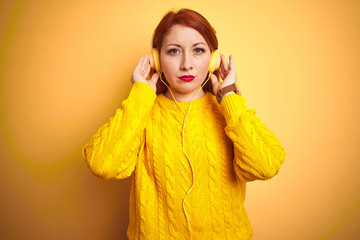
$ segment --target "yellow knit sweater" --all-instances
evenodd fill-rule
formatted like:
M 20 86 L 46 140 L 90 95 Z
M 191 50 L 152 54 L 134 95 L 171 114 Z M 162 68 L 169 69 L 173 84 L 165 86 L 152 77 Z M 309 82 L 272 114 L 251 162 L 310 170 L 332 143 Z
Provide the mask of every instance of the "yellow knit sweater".
M 249 239 L 252 235 L 252 229 L 243 205 L 247 181 L 268 179 L 276 175 L 285 157 L 285 151 L 279 141 L 274 135 L 246 105 L 243 97 L 235 94 L 226 95 L 219 105 L 211 93 L 197 100 L 193 101 L 186 122 L 184 134 L 184 149 L 190 159 L 194 172 L 194 186 L 184 202 L 189 225 L 184 214 L 183 201 L 186 194 L 193 182 L 191 167 L 182 149 L 182 137 L 181 132 L 184 120 L 184 114 L 174 102 L 163 95 L 156 96 L 152 88 L 145 83 L 137 82 L 133 86 L 128 97 L 112 118 L 98 130 L 83 149 L 83 155 L 91 171 L 98 176 L 105 179 L 118 179 L 127 178 L 134 172 L 130 198 L 130 215 L 127 235 L 129 239 L 197 239 L 201 240 L 214 239 Z M 190 102 L 180 102 L 181 107 L 186 110 L 189 106 Z

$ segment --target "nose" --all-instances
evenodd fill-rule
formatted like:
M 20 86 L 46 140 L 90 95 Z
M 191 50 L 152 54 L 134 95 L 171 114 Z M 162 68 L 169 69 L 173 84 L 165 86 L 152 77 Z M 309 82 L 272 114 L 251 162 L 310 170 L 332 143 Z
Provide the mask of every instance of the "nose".
M 181 67 L 180 65 L 181 70 L 186 71 L 187 71 L 193 68 L 192 63 L 191 55 L 187 53 L 184 53 L 182 57 Z

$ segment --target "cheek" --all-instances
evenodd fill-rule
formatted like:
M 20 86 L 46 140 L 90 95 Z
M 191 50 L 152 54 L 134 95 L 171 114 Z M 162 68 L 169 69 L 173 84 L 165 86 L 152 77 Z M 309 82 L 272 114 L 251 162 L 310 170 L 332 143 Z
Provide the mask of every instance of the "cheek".
M 204 76 L 206 76 L 208 73 L 209 66 L 210 62 L 210 59 L 209 61 L 205 60 L 205 61 L 200 62 L 199 66 L 198 64 L 199 73 Z
M 174 69 L 174 67 L 167 62 L 166 64 L 162 65 L 162 72 L 164 73 L 165 77 L 169 82 L 169 80 L 171 81 L 172 76 L 175 74 Z
M 166 57 L 162 57 L 160 59 L 161 69 L 164 73 L 166 75 L 172 74 L 171 73 L 174 69 L 174 63 L 167 58 Z

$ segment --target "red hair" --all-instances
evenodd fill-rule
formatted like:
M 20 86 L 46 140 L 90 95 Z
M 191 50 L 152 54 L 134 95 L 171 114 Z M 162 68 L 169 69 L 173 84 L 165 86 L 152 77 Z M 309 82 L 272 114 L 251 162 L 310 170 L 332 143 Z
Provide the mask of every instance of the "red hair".
M 177 24 L 183 25 L 194 29 L 200 33 L 203 36 L 211 51 L 214 51 L 218 49 L 218 41 L 216 35 L 216 31 L 204 17 L 199 13 L 195 11 L 188 9 L 183 8 L 177 12 L 171 11 L 166 14 L 155 29 L 152 41 L 152 47 L 158 49 L 159 53 L 161 48 L 164 37 L 172 27 Z M 208 81 L 204 87 L 204 90 L 212 92 L 212 86 L 211 81 Z M 163 92 L 165 86 L 159 86 L 157 93 Z M 216 74 L 218 77 L 218 73 L 213 73 Z M 164 85 L 161 82 L 160 85 Z
M 218 41 L 216 35 L 216 31 L 210 24 L 202 15 L 195 11 L 188 9 L 181 9 L 177 12 L 171 11 L 166 14 L 160 22 L 154 32 L 152 43 L 153 48 L 161 49 L 163 39 L 166 34 L 174 25 L 179 24 L 192 28 L 196 30 L 203 36 L 211 50 L 211 51 L 218 50 Z

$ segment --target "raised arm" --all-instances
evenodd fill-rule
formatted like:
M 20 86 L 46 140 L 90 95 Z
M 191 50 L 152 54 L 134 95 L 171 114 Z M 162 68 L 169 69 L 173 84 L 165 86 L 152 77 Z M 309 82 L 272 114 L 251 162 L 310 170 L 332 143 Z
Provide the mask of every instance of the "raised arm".
M 91 138 L 82 151 L 84 157 L 91 171 L 98 176 L 105 179 L 119 179 L 129 177 L 134 170 L 138 154 L 144 142 L 144 133 L 145 125 L 148 114 L 155 99 L 156 95 L 148 84 L 139 82 L 134 84 L 127 100 L 123 101 L 121 108 L 117 109 L 115 115 L 108 120 Z
M 108 120 L 91 138 L 85 146 L 82 151 L 83 156 L 91 171 L 96 175 L 105 179 L 119 179 L 129 177 L 135 168 L 138 155 L 144 145 L 145 131 L 144 131 L 150 110 L 156 98 L 156 83 L 158 79 L 158 74 L 156 73 L 152 76 L 150 80 L 146 80 L 150 71 L 150 65 L 148 56 L 141 58 L 134 71 L 132 78 L 133 86 L 127 99 L 123 101 L 121 107 L 117 109 L 115 115 Z
M 280 142 L 270 130 L 260 120 L 255 114 L 255 110 L 248 108 L 245 103 L 245 99 L 241 96 L 234 94 L 226 95 L 221 102 L 221 107 L 227 123 L 227 125 L 225 129 L 226 133 L 233 142 L 235 155 L 233 165 L 236 173 L 238 177 L 246 181 L 261 180 L 269 179 L 277 174 L 285 158 L 286 153 Z
M 233 142 L 235 155 L 233 165 L 237 176 L 245 181 L 251 181 L 259 179 L 263 180 L 268 179 L 277 174 L 286 155 L 285 151 L 280 142 L 270 130 L 260 120 L 255 114 L 255 110 L 246 107 L 245 100 L 239 93 L 239 95 L 232 93 L 227 95 L 221 100 L 220 105 L 227 124 L 225 129 L 226 133 Z M 215 94 L 220 89 L 237 82 L 234 60 L 230 54 L 229 65 L 224 55 L 221 55 L 221 64 L 219 70 L 220 75 L 223 80 L 221 83 L 215 75 L 211 75 L 211 80 L 213 84 L 213 90 Z

